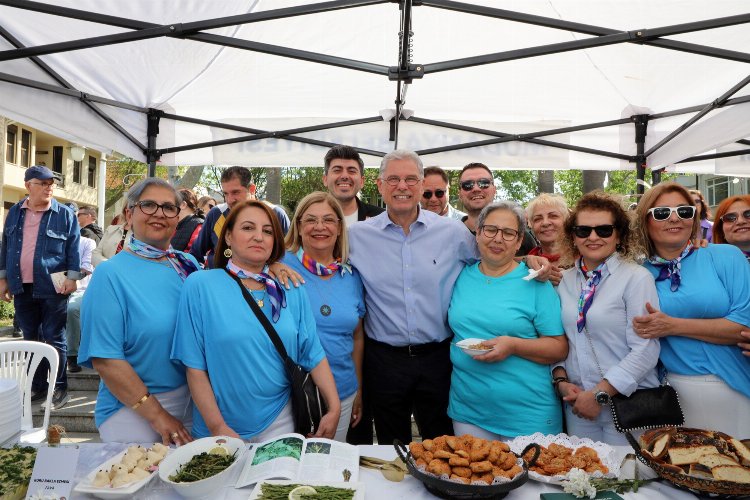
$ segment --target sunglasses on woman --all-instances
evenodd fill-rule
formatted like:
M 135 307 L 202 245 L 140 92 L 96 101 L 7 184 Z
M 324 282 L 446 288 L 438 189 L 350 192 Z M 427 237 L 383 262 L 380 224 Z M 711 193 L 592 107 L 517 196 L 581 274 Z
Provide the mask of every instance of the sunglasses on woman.
M 721 218 L 722 222 L 729 223 L 735 223 L 740 216 L 744 219 L 750 221 L 750 208 L 740 213 L 732 212 L 724 214 Z
M 585 238 L 589 237 L 593 230 L 600 238 L 607 238 L 612 236 L 614 231 L 615 226 L 611 224 L 606 225 L 592 226 L 581 225 L 573 226 L 573 232 L 577 238 Z
M 434 192 L 435 197 L 439 199 L 443 198 L 445 195 L 446 191 L 437 189 Z M 433 191 L 424 191 L 423 196 L 426 199 L 431 199 L 433 195 Z
M 474 187 L 475 183 L 480 189 L 486 189 L 490 187 L 493 183 L 492 179 L 486 178 L 481 178 L 475 181 L 473 180 L 462 181 L 460 184 L 461 189 L 465 191 L 471 191 Z
M 654 207 L 646 211 L 651 214 L 654 220 L 659 221 L 664 221 L 670 218 L 672 212 L 676 213 L 679 218 L 685 220 L 694 218 L 696 211 L 696 207 L 684 205 L 686 206 L 670 207 Z

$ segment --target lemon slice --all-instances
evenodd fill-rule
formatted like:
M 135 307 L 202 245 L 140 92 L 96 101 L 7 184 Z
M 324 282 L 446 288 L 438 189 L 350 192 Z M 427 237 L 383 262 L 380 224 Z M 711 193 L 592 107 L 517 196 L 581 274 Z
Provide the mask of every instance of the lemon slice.
M 316 495 L 317 491 L 313 487 L 304 485 L 303 486 L 299 486 L 295 488 L 289 493 L 288 498 L 290 500 L 299 500 L 306 496 L 312 495 Z
M 209 454 L 218 455 L 228 455 L 228 451 L 225 447 L 221 446 L 216 446 L 209 451 Z

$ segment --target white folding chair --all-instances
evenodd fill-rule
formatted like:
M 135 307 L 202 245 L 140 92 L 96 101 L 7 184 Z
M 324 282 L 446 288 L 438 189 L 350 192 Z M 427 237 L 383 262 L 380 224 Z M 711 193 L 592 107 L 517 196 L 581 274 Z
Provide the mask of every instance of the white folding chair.
M 21 443 L 42 443 L 46 438 L 46 433 L 49 422 L 52 397 L 54 390 L 59 358 L 55 348 L 47 344 L 33 341 L 9 341 L 0 343 L 0 378 L 17 379 L 21 393 L 22 403 Z M 31 400 L 32 384 L 34 374 L 38 368 L 42 358 L 46 358 L 50 366 L 50 371 L 47 375 L 48 387 L 42 427 L 33 428 Z

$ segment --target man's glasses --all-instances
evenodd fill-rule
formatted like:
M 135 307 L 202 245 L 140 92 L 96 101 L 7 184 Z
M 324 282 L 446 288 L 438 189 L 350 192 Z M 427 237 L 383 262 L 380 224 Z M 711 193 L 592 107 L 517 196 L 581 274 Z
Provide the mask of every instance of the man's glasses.
M 581 225 L 573 226 L 573 232 L 577 238 L 585 238 L 589 237 L 593 230 L 600 238 L 608 238 L 612 236 L 614 231 L 614 225 L 610 224 L 606 225 L 592 226 Z
M 493 225 L 483 225 L 479 227 L 480 233 L 490 239 L 494 238 L 500 232 L 503 240 L 508 241 L 512 241 L 518 239 L 519 231 L 509 228 L 501 228 L 497 226 Z
M 146 200 L 135 203 L 145 215 L 154 215 L 160 208 L 165 218 L 173 218 L 178 216 L 180 211 L 179 207 L 171 203 L 159 204 L 153 201 Z
M 433 191 L 424 191 L 423 196 L 426 199 L 431 199 L 433 195 L 434 194 L 436 198 L 440 199 L 444 197 L 446 192 L 445 190 L 436 189 L 433 194 Z
M 337 226 L 340 220 L 339 218 L 328 216 L 321 218 L 313 216 L 308 216 L 303 218 L 299 219 L 301 224 L 308 226 L 317 226 L 318 223 L 321 223 L 325 226 Z
M 486 189 L 490 187 L 493 183 L 492 179 L 486 178 L 481 178 L 475 181 L 473 180 L 462 181 L 460 184 L 461 189 L 465 191 L 470 191 L 474 188 L 475 184 L 481 189 Z
M 676 213 L 679 218 L 685 220 L 694 218 L 696 211 L 696 207 L 684 205 L 685 206 L 671 207 L 653 207 L 646 212 L 651 214 L 654 220 L 659 221 L 664 221 L 670 218 L 672 212 Z
M 724 214 L 721 218 L 722 222 L 732 224 L 736 222 L 740 216 L 744 219 L 750 221 L 750 208 L 740 213 L 735 212 L 731 212 Z
M 53 181 L 44 182 L 34 181 L 29 181 L 30 184 L 38 185 L 43 187 L 46 188 L 50 188 L 48 187 L 55 188 L 57 185 L 57 183 Z
M 383 180 L 389 185 L 394 187 L 400 184 L 401 181 L 403 180 L 407 186 L 413 186 L 417 184 L 421 179 L 417 176 L 408 176 L 403 178 L 396 176 L 389 176 Z

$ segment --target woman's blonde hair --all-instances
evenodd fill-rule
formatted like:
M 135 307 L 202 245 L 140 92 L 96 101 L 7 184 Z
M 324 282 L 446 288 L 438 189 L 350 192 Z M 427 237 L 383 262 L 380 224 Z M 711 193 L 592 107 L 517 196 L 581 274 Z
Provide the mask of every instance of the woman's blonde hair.
M 339 220 L 339 225 L 340 231 L 333 249 L 333 258 L 340 258 L 342 263 L 346 263 L 348 258 L 348 238 L 346 224 L 342 208 L 337 200 L 331 194 L 326 192 L 317 191 L 309 194 L 302 199 L 298 204 L 291 222 L 290 228 L 285 240 L 285 246 L 289 252 L 295 253 L 302 247 L 301 229 L 300 229 L 302 215 L 313 205 L 319 203 L 327 203 L 334 212 Z
M 643 194 L 636 209 L 636 234 L 648 257 L 652 257 L 657 253 L 654 245 L 648 232 L 648 217 L 650 217 L 648 210 L 654 207 L 657 199 L 664 194 L 673 193 L 677 193 L 684 198 L 685 205 L 694 206 L 693 198 L 685 187 L 675 182 L 663 182 L 651 188 Z M 693 217 L 693 223 L 689 238 L 690 240 L 697 232 L 700 221 L 698 217 Z
M 557 208 L 565 221 L 570 213 L 565 198 L 559 194 L 542 193 L 527 203 L 526 212 L 529 225 L 531 225 L 535 210 L 539 207 L 544 206 L 551 206 Z

